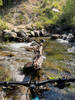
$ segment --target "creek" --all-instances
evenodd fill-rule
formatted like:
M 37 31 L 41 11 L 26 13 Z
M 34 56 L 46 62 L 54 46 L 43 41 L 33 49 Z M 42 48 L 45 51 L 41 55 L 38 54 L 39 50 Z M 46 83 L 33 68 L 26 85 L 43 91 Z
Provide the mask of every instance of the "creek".
M 50 38 L 36 38 L 37 42 L 38 41 L 41 39 L 45 40 L 44 47 L 44 56 L 46 56 L 46 59 L 43 65 L 43 69 L 47 76 L 52 79 L 56 78 L 67 77 L 74 77 L 75 75 L 75 54 L 73 53 L 68 53 L 68 48 L 72 47 L 71 46 L 65 43 L 61 43 L 55 40 L 50 40 Z M 18 81 L 22 81 L 24 79 L 25 75 L 22 75 L 20 70 L 22 69 L 27 62 L 31 62 L 34 56 L 34 54 L 33 50 L 29 50 L 30 46 L 31 46 L 32 42 L 30 43 L 0 43 L 0 79 L 1 81 L 5 80 L 7 81 L 13 79 L 11 80 Z M 51 87 L 50 90 L 51 91 L 45 92 L 42 94 L 45 99 L 46 97 L 46 100 L 52 100 L 50 99 L 55 100 L 75 100 L 74 97 L 75 99 L 75 87 L 74 89 L 75 85 L 73 84 L 68 88 L 66 88 L 62 90 L 56 89 L 58 88 Z M 12 97 L 6 100 L 12 100 L 13 97 L 13 100 L 25 100 L 25 94 L 24 94 L 26 91 L 25 92 L 23 88 L 22 87 L 21 92 L 20 94 L 19 91 L 14 93 L 13 96 L 10 96 Z

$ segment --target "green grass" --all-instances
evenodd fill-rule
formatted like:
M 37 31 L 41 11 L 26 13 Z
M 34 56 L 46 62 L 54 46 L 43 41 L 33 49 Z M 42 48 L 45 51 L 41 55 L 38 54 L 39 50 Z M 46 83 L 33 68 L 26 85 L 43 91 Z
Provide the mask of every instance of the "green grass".
M 0 17 L 0 30 L 8 29 L 8 27 L 5 21 L 3 21 Z

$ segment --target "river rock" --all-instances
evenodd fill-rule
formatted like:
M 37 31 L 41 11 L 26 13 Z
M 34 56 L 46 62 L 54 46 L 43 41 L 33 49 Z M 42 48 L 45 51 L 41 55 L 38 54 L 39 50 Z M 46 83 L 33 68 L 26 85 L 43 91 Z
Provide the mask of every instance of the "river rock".
M 32 26 L 30 24 L 26 26 L 27 31 L 28 30 L 32 30 Z
M 60 37 L 64 40 L 68 39 L 67 38 L 67 34 L 64 34 Z
M 27 36 L 24 30 L 20 30 L 17 34 L 18 37 L 25 37 L 26 39 Z
M 68 41 L 72 43 L 75 43 L 75 37 L 71 37 Z
M 35 34 L 34 31 L 32 31 L 30 32 L 31 36 L 33 36 L 34 38 Z
M 60 38 L 60 35 L 58 34 L 52 34 L 51 37 L 51 39 L 56 39 Z
M 41 29 L 40 34 L 40 36 L 45 36 L 46 32 L 46 30 L 45 29 Z
M 31 35 L 31 34 L 28 30 L 28 32 L 26 32 L 26 34 L 29 38 Z
M 75 53 L 75 47 L 71 47 L 73 48 L 68 48 L 68 53 Z
M 38 30 L 34 30 L 35 35 L 36 37 L 40 36 L 40 31 Z
M 16 28 L 15 28 L 11 31 L 17 33 L 20 31 Z
M 72 33 L 69 33 L 67 37 L 67 40 L 71 39 L 73 37 Z
M 67 35 L 67 40 L 70 42 L 74 43 L 75 42 L 75 38 L 74 38 L 73 34 L 69 33 L 68 37 Z
M 8 39 L 13 38 L 13 39 L 17 37 L 17 34 L 16 33 L 11 31 L 12 30 L 4 30 L 2 35 L 4 39 Z

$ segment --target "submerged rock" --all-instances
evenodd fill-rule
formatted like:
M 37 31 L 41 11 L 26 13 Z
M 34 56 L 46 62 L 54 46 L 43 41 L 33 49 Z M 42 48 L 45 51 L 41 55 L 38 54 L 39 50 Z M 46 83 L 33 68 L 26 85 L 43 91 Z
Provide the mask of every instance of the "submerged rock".
M 51 37 L 51 39 L 55 40 L 56 39 L 60 38 L 60 35 L 58 34 L 52 34 Z
M 64 40 L 68 39 L 67 38 L 67 34 L 64 34 L 60 37 Z
M 73 48 L 68 48 L 68 53 L 75 53 L 75 47 L 71 47 Z

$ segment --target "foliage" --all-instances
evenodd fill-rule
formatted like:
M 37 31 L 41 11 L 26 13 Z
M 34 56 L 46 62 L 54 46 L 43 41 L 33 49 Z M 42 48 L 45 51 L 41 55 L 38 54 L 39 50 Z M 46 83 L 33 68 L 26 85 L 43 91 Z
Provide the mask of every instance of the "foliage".
M 44 25 L 42 26 L 49 24 L 55 24 L 57 21 L 59 17 L 62 13 L 62 8 L 64 4 L 61 6 L 60 7 L 61 3 L 60 5 L 61 1 L 62 0 L 55 0 L 57 1 L 53 0 L 43 0 L 43 2 L 39 8 L 37 12 L 39 16 L 38 17 L 40 23 L 43 23 L 39 25 Z M 57 12 L 53 12 L 52 9 L 52 8 L 55 8 L 59 10 L 58 14 Z
M 62 25 L 62 23 L 69 24 L 75 24 L 75 4 L 74 6 L 75 2 L 74 0 L 66 0 L 66 4 L 63 8 L 63 12 L 59 19 L 59 21 Z
M 38 18 L 41 26 L 42 24 L 44 26 L 48 24 L 58 24 L 56 23 L 60 24 L 64 24 L 62 23 L 69 24 L 75 24 L 75 10 L 74 12 L 75 8 L 74 3 L 75 5 L 74 1 L 75 2 L 74 0 L 43 0 L 43 3 L 42 3 L 37 11 L 38 14 L 37 18 L 38 16 L 37 20 Z M 52 10 L 54 8 L 59 10 L 59 12 L 56 12 Z
M 3 4 L 3 1 L 1 0 L 0 1 L 0 6 L 4 5 Z
M 38 29 L 42 29 L 43 27 L 42 23 L 39 21 L 38 20 L 35 24 L 37 28 Z

